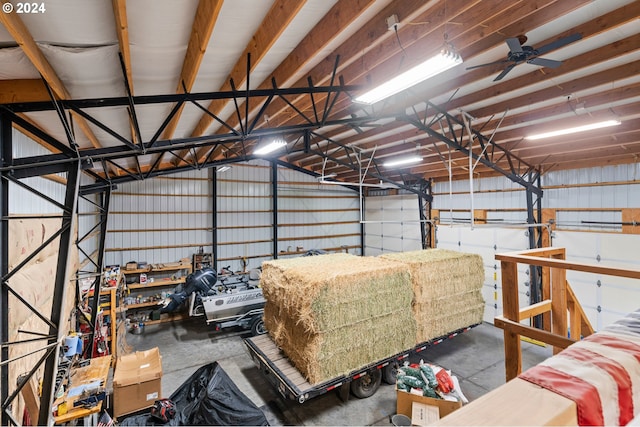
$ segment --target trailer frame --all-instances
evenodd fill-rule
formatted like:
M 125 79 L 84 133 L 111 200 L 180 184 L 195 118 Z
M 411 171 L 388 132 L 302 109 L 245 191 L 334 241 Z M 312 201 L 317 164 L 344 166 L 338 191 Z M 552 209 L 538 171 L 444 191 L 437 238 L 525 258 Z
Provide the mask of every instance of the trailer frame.
M 246 338 L 244 342 L 253 361 L 266 378 L 278 391 L 284 399 L 294 400 L 301 404 L 308 400 L 336 389 L 341 389 L 341 398 L 346 394 L 345 387 L 350 383 L 363 377 L 374 371 L 386 369 L 392 363 L 400 364 L 409 358 L 412 353 L 417 354 L 446 340 L 451 339 L 474 328 L 481 323 L 477 323 L 456 330 L 428 341 L 420 343 L 411 348 L 354 370 L 347 375 L 339 376 L 315 385 L 308 383 L 299 370 L 294 367 L 268 334 Z

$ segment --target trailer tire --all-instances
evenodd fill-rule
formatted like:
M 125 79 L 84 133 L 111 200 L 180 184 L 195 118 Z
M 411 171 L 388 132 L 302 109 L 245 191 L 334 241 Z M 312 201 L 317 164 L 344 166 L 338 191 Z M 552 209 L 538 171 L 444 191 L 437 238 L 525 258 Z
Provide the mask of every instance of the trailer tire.
M 251 332 L 252 336 L 256 336 L 264 334 L 267 332 L 264 323 L 263 317 L 261 316 L 257 316 L 252 320 L 251 325 Z
M 357 379 L 353 380 L 350 387 L 352 392 L 356 397 L 361 398 L 367 398 L 375 394 L 379 387 L 381 383 L 382 377 L 382 373 L 380 369 L 376 369 L 371 371 Z
M 382 370 L 382 380 L 387 384 L 396 384 L 397 380 L 397 372 L 399 365 L 396 361 L 392 361 L 386 366 Z

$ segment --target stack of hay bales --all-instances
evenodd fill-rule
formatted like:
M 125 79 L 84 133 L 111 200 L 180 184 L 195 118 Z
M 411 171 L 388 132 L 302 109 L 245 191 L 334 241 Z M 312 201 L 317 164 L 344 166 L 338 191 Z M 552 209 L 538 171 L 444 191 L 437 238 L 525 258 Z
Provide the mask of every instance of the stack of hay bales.
M 391 260 L 403 263 L 410 270 L 415 297 L 413 305 L 413 311 L 417 324 L 417 342 L 424 342 L 461 328 L 482 322 L 485 304 L 481 292 L 484 281 L 484 270 L 482 258 L 478 255 L 442 249 L 429 249 L 425 250 L 380 255 L 381 259 Z
M 390 260 L 339 253 L 268 261 L 262 264 L 261 286 L 266 300 L 264 316 L 265 325 L 275 342 L 310 383 L 317 384 L 379 360 L 394 355 L 415 345 L 416 326 L 411 307 L 413 292 L 410 277 L 406 268 L 398 268 L 398 263 Z

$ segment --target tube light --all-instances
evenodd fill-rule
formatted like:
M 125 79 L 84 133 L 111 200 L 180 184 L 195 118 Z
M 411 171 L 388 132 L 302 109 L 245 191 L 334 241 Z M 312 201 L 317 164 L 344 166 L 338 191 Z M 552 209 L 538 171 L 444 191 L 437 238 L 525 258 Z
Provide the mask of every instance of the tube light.
M 270 153 L 282 147 L 286 146 L 287 142 L 283 139 L 276 139 L 258 149 L 254 151 L 255 156 L 256 155 L 262 155 Z
M 224 172 L 232 168 L 231 167 L 231 166 L 226 165 L 224 166 L 223 166 L 216 168 L 216 172 Z
M 422 63 L 408 70 L 363 94 L 355 98 L 356 102 L 372 104 L 411 87 L 451 68 L 463 62 L 459 54 L 450 47 L 445 47 L 439 53 Z
M 417 163 L 421 162 L 424 159 L 421 157 L 416 155 L 416 156 L 405 157 L 387 161 L 383 163 L 383 166 L 388 167 L 392 167 L 410 164 Z
M 619 125 L 622 123 L 617 120 L 609 120 L 607 121 L 599 122 L 581 126 L 563 129 L 544 133 L 527 136 L 526 138 L 530 140 L 534 140 L 551 137 L 592 130 L 612 126 Z

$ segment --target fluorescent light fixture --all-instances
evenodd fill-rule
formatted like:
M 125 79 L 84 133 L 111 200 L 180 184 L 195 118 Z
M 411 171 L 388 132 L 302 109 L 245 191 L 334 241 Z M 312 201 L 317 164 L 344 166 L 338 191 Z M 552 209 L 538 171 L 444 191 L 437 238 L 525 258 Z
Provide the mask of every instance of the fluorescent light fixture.
M 287 142 L 283 139 L 279 138 L 281 139 L 276 139 L 272 141 L 268 144 L 263 146 L 255 151 L 254 152 L 255 155 L 262 155 L 270 153 L 276 150 L 285 146 L 286 146 Z
M 581 126 L 553 131 L 544 133 L 527 136 L 526 138 L 530 140 L 534 140 L 551 137 L 592 130 L 612 126 L 619 125 L 622 123 L 617 120 L 609 120 L 607 121 L 599 122 Z
M 232 168 L 231 167 L 231 166 L 226 165 L 224 166 L 223 166 L 216 168 L 216 172 L 224 172 Z
M 372 104 L 400 92 L 447 70 L 463 62 L 459 54 L 454 51 L 451 47 L 445 47 L 439 53 L 422 63 L 406 71 L 386 82 L 355 98 L 356 102 Z
M 415 155 L 414 156 L 399 158 L 387 161 L 383 163 L 383 166 L 388 167 L 393 167 L 421 162 L 423 159 L 422 157 Z

